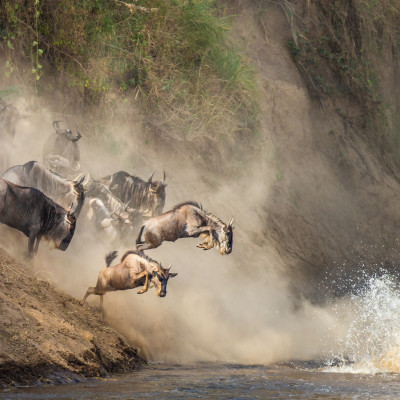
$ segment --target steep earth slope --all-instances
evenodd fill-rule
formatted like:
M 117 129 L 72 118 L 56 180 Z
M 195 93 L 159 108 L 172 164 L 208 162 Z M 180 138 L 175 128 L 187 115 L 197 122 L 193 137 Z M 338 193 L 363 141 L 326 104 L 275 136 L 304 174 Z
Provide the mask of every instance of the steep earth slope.
M 265 205 L 266 220 L 264 234 L 268 241 L 272 241 L 282 258 L 287 274 L 301 291 L 315 298 L 320 297 L 320 284 L 328 276 L 334 283 L 331 288 L 333 292 L 345 290 L 344 283 L 342 288 L 338 288 L 338 279 L 358 273 L 358 265 L 363 264 L 363 270 L 376 271 L 380 268 L 392 268 L 399 264 L 398 247 L 399 211 L 397 200 L 400 193 L 396 174 L 386 166 L 383 160 L 371 145 L 365 133 L 366 128 L 358 117 L 363 114 L 363 106 L 350 94 L 337 100 L 315 98 L 309 90 L 307 79 L 298 69 L 290 53 L 288 44 L 293 38 L 289 15 L 278 2 L 260 2 L 250 3 L 238 1 L 233 3 L 239 13 L 235 27 L 237 41 L 257 66 L 261 101 L 261 132 L 266 141 L 262 159 L 266 164 L 266 178 L 262 184 L 269 189 Z M 381 59 L 385 62 L 379 72 L 393 71 L 382 78 L 385 88 L 397 86 L 396 61 L 395 56 Z M 341 265 L 347 260 L 346 266 Z
M 63 292 L 52 287 L 49 282 L 37 279 L 29 273 L 28 267 L 19 264 L 0 249 L 0 308 L 1 312 L 0 333 L 0 386 L 27 384 L 77 382 L 89 377 L 101 377 L 113 372 L 119 372 L 131 370 L 143 364 L 134 348 L 130 347 L 120 335 L 104 323 L 100 313 L 86 307 L 82 303 Z

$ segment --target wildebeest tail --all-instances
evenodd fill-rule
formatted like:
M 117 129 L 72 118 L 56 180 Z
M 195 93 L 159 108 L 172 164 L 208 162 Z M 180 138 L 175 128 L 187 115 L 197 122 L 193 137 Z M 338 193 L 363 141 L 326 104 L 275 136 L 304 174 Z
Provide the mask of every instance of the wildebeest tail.
M 145 227 L 145 225 L 142 225 L 139 232 L 138 236 L 136 240 L 136 245 L 138 245 L 144 242 L 141 241 L 141 236 Z
M 105 256 L 106 268 L 110 267 L 112 261 L 117 257 L 118 253 L 117 251 L 113 251 L 109 253 Z

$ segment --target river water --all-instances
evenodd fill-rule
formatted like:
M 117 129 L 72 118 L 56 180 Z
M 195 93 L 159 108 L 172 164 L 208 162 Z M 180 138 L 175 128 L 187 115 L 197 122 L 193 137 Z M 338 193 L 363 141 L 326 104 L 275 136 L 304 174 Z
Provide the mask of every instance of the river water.
M 272 366 L 208 363 L 202 363 L 187 365 L 150 364 L 150 368 L 123 375 L 117 375 L 104 380 L 94 380 L 89 382 L 59 386 L 44 386 L 33 388 L 22 388 L 1 393 L 0 399 L 41 399 L 74 400 L 81 399 L 106 400 L 114 399 L 123 400 L 154 399 L 228 399 L 236 400 L 253 399 L 391 399 L 400 399 L 400 375 L 396 373 L 363 374 L 351 372 L 351 367 L 346 367 L 345 373 L 312 363 L 291 362 Z
M 332 333 L 336 335 L 336 345 L 332 348 L 326 334 L 321 336 L 315 346 L 323 349 L 322 353 L 312 361 L 290 361 L 279 363 L 254 364 L 249 362 L 227 363 L 213 361 L 175 364 L 170 362 L 149 363 L 148 367 L 131 373 L 112 376 L 106 379 L 93 379 L 86 382 L 58 386 L 44 385 L 39 387 L 11 389 L 0 393 L 0 399 L 48 399 L 67 400 L 88 399 L 92 400 L 113 399 L 124 400 L 157 399 L 325 399 L 400 399 L 400 288 L 398 280 L 388 276 L 377 276 L 366 279 L 366 283 L 357 290 L 343 302 L 335 301 L 329 307 L 339 321 L 343 321 L 346 315 L 350 317 L 344 327 L 331 322 Z M 274 342 L 264 340 L 256 349 L 273 348 Z M 308 337 L 300 335 L 301 327 L 296 328 L 301 340 L 297 342 L 300 347 Z M 288 326 L 294 331 L 293 326 Z

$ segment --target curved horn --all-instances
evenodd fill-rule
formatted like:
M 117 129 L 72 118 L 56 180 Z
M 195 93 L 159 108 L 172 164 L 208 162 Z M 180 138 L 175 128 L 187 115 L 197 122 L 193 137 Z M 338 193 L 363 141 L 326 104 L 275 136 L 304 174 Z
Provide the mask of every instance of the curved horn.
M 82 184 L 82 183 L 85 179 L 85 175 L 84 175 L 78 180 L 80 181 L 75 180 L 73 181 L 75 185 L 79 185 Z
M 148 180 L 148 183 L 152 183 L 152 179 L 155 172 L 155 169 L 151 174 Z
M 164 184 L 166 179 L 166 174 L 164 170 L 163 173 L 163 179 L 162 183 Z
M 171 263 L 167 269 L 169 271 L 171 269 L 172 265 Z
M 234 217 L 232 217 L 228 224 L 228 226 L 232 226 L 234 219 Z
M 74 223 L 76 220 L 75 215 L 74 215 L 73 211 L 69 212 L 67 214 L 67 219 L 70 224 Z

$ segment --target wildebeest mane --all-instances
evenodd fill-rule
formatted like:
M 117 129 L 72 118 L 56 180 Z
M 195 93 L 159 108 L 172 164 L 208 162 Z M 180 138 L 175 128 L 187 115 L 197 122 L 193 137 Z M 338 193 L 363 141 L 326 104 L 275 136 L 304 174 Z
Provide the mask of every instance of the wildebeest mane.
M 206 213 L 207 218 L 211 219 L 214 222 L 218 224 L 226 225 L 221 219 L 211 213 Z
M 186 202 L 182 202 L 176 205 L 172 208 L 172 211 L 175 211 L 180 208 L 186 205 L 190 205 L 198 208 L 204 211 L 201 204 L 197 202 L 193 201 L 184 201 Z
M 31 161 L 24 164 L 23 168 L 27 175 L 32 175 L 33 179 L 40 184 L 44 192 L 61 193 L 68 193 L 70 187 L 65 185 L 65 179 L 41 166 L 35 161 Z M 34 165 L 38 166 L 38 170 L 33 169 Z
M 115 212 L 119 212 L 124 211 L 126 205 L 106 187 L 104 184 L 92 181 L 88 185 L 86 191 L 86 195 L 89 197 L 99 198 L 110 211 Z
M 67 211 L 39 190 L 34 188 L 26 187 L 15 185 L 10 182 L 5 180 L 8 184 L 8 188 L 13 195 L 18 196 L 16 192 L 17 188 L 29 191 L 29 196 L 23 197 L 22 201 L 20 201 L 19 205 L 22 212 L 21 219 L 30 219 L 30 215 L 35 208 L 35 205 L 40 204 L 45 204 L 41 209 L 41 225 L 39 233 L 47 237 L 51 237 L 51 232 L 64 218 Z
M 131 254 L 137 255 L 149 262 L 156 263 L 157 265 L 161 265 L 158 262 L 152 259 L 146 255 L 142 252 L 139 252 L 134 250 L 130 250 L 126 252 L 125 252 L 123 256 L 121 258 L 121 262 L 122 262 Z
M 136 208 L 141 205 L 142 206 L 148 207 L 152 204 L 150 204 L 148 196 L 150 184 L 138 177 L 131 175 L 124 171 L 119 171 L 111 176 L 111 180 L 112 186 L 110 186 L 110 190 L 119 198 L 125 203 L 129 201 L 132 207 Z M 112 189 L 115 185 L 118 189 Z M 142 202 L 146 200 L 145 204 Z
M 71 190 L 71 183 L 59 175 L 41 166 L 35 161 L 31 161 L 22 165 L 27 174 L 27 175 L 31 175 L 35 182 L 40 183 L 41 188 L 44 192 L 51 193 L 58 199 L 60 193 L 64 194 L 68 194 Z M 77 202 L 74 212 L 78 217 L 83 206 L 84 200 L 84 194 L 83 189 L 76 198 Z M 37 169 L 33 168 L 36 164 Z
M 200 203 L 193 201 L 186 201 L 176 205 L 172 208 L 172 212 L 177 210 L 181 207 L 188 205 L 196 207 L 203 211 L 206 218 L 210 219 L 213 223 L 220 225 L 225 225 L 225 223 L 219 218 L 213 214 L 206 211 L 205 211 Z
M 130 175 L 127 175 L 124 183 L 121 189 L 121 198 L 124 202 L 131 200 L 134 205 L 142 204 L 142 203 L 146 196 L 149 190 L 149 184 L 138 177 Z M 148 201 L 142 205 L 146 206 L 146 207 L 150 205 Z

